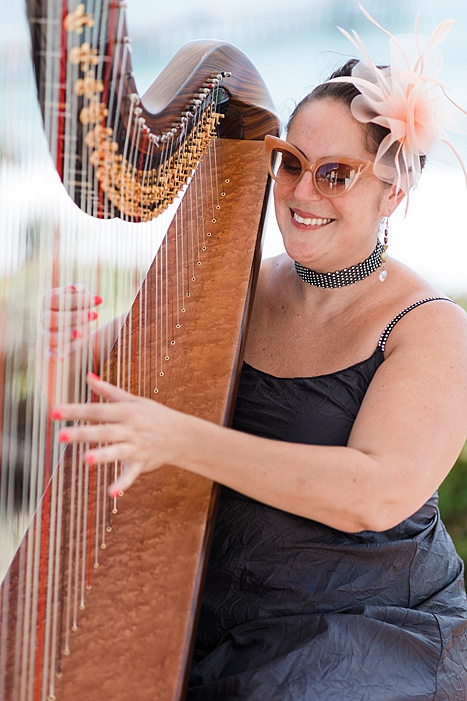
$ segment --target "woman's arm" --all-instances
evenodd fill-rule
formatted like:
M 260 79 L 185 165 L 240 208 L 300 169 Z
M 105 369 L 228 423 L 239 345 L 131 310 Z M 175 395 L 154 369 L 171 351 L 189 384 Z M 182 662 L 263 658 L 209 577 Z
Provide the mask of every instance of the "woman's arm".
M 272 506 L 319 521 L 338 529 L 351 532 L 388 529 L 413 513 L 431 496 L 449 471 L 464 443 L 467 431 L 467 318 L 458 307 L 432 304 L 431 309 L 421 308 L 401 320 L 392 333 L 387 348 L 387 358 L 377 371 L 365 398 L 346 447 L 310 446 L 270 440 L 237 432 L 169 409 L 151 400 L 137 398 L 91 376 L 88 381 L 91 388 L 110 403 L 58 406 L 53 417 L 65 420 L 89 420 L 95 424 L 64 429 L 62 439 L 68 442 L 88 442 L 104 445 L 87 452 L 87 462 L 123 461 L 127 468 L 111 490 L 127 489 L 138 475 L 166 464 L 175 465 L 225 485 Z

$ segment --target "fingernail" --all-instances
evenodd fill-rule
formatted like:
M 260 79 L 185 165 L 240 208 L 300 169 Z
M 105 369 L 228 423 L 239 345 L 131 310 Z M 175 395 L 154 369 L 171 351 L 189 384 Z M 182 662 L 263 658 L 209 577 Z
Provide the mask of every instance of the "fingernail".
M 89 453 L 85 456 L 84 461 L 85 463 L 89 465 L 93 465 L 96 464 L 96 458 L 94 454 L 93 453 Z
M 65 431 L 61 431 L 58 438 L 61 443 L 69 441 L 70 437 L 69 433 Z
M 97 312 L 93 311 L 89 311 L 87 314 L 87 316 L 88 320 L 93 321 L 97 319 L 98 317 L 98 316 Z
M 103 298 L 101 296 L 97 295 L 95 296 L 94 297 L 94 303 L 95 305 L 99 305 L 102 304 L 103 300 Z
M 78 329 L 75 329 L 72 334 L 72 335 L 74 339 L 78 339 L 83 337 L 83 333 Z
M 92 372 L 88 372 L 87 375 L 88 378 L 95 381 L 100 381 L 101 379 L 98 375 Z
M 121 489 L 116 488 L 112 489 L 111 494 L 112 498 L 118 498 L 120 495 L 120 490 Z
M 72 284 L 68 285 L 67 289 L 74 292 L 78 291 L 78 289 L 76 285 L 75 284 Z
M 53 409 L 50 413 L 51 418 L 54 420 L 61 420 L 62 418 L 62 412 L 58 409 Z

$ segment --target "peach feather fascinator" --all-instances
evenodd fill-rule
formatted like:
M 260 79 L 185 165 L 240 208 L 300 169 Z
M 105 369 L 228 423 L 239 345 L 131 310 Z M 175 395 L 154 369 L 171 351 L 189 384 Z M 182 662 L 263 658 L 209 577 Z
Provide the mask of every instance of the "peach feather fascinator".
M 350 77 L 335 78 L 328 82 L 350 82 L 362 93 L 352 100 L 351 109 L 353 116 L 362 123 L 374 123 L 387 128 L 389 132 L 380 145 L 375 158 L 374 172 L 377 177 L 401 189 L 407 194 L 418 181 L 421 171 L 420 156 L 429 154 L 440 143 L 446 144 L 456 156 L 462 168 L 467 182 L 467 172 L 460 156 L 445 134 L 445 128 L 458 129 L 450 125 L 445 102 L 467 116 L 466 111 L 450 99 L 440 78 L 441 70 L 441 56 L 438 46 L 446 37 L 453 23 L 452 19 L 443 21 L 428 39 L 422 39 L 418 33 L 418 17 L 415 26 L 415 36 L 393 36 L 373 19 L 360 4 L 362 13 L 390 38 L 390 66 L 386 68 L 377 67 L 372 61 L 362 40 L 354 30 L 352 36 L 343 29 L 339 29 L 361 54 L 363 59 L 354 68 Z

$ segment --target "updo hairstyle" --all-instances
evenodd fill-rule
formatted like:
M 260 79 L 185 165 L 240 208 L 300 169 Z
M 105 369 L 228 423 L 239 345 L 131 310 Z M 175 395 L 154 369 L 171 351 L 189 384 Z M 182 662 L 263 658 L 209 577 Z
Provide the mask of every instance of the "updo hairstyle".
M 297 105 L 292 114 L 287 125 L 287 131 L 292 124 L 295 117 L 302 108 L 316 100 L 333 99 L 345 104 L 349 109 L 354 98 L 361 93 L 352 83 L 344 82 L 337 82 L 333 83 L 325 82 L 316 87 Z M 365 145 L 369 153 L 376 154 L 382 141 L 390 133 L 387 128 L 372 122 L 364 123 L 360 122 L 365 138 Z M 357 59 L 351 59 L 338 69 L 330 76 L 328 80 L 344 77 L 351 76 L 354 68 L 359 62 Z M 421 155 L 420 160 L 421 170 L 424 166 L 426 161 L 426 155 Z M 378 67 L 385 68 L 383 65 Z

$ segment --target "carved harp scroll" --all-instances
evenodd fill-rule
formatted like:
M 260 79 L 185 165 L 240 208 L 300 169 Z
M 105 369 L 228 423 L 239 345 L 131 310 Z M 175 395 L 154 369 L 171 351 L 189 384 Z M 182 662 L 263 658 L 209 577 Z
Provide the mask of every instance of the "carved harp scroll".
M 104 378 L 130 391 L 224 425 L 229 422 L 258 265 L 268 186 L 262 140 L 267 133 L 278 133 L 278 124 L 264 83 L 246 57 L 229 44 L 210 41 L 193 42 L 180 51 L 141 99 L 133 80 L 123 3 L 27 0 L 36 88 L 48 145 L 57 172 L 67 193 L 30 229 L 13 205 L 1 219 L 4 252 L 24 238 L 24 246 L 1 268 L 0 421 L 2 440 L 0 525 L 7 533 L 9 524 L 34 515 L 2 584 L 0 595 L 0 698 L 4 701 L 178 700 L 183 699 L 215 506 L 216 487 L 205 480 L 168 466 L 143 477 L 115 502 L 106 496 L 106 487 L 118 466 L 84 467 L 80 450 L 62 450 L 50 414 L 50 403 L 70 396 L 83 402 L 87 397 L 81 370 L 98 368 Z M 103 323 L 93 335 L 93 344 L 76 350 L 73 383 L 69 355 L 53 352 L 49 358 L 35 352 L 41 341 L 40 299 L 49 290 L 78 281 L 103 298 Z M 12 165 L 25 166 L 25 198 L 31 173 L 35 189 L 41 185 L 24 149 L 20 156 L 2 144 L 0 182 L 11 182 Z M 113 320 L 132 304 L 115 339 Z M 159 223 L 172 219 L 159 246 Z M 132 246 L 143 249 L 142 262 L 134 263 Z M 70 225 L 69 208 L 78 219 Z

